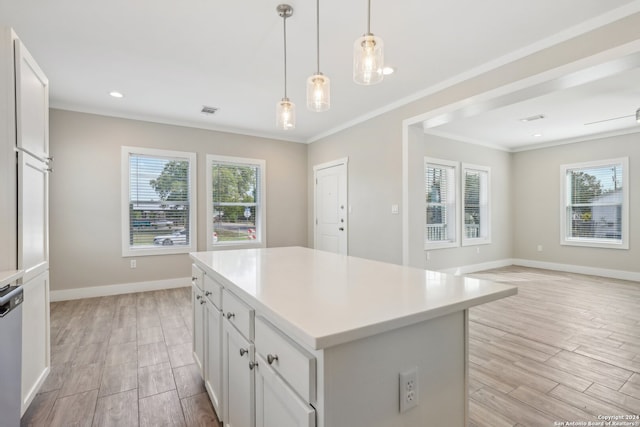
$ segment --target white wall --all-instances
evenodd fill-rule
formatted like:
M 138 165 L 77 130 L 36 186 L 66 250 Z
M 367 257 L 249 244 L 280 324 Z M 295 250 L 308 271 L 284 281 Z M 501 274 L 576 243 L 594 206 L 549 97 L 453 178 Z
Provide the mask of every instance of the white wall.
M 206 250 L 205 155 L 212 154 L 266 159 L 267 176 L 267 246 L 307 245 L 307 204 L 306 169 L 307 147 L 301 144 L 233 134 L 108 117 L 53 109 L 50 113 L 50 151 L 55 158 L 50 183 L 50 215 L 51 291 L 153 281 L 190 277 L 190 262 L 187 254 L 137 257 L 137 269 L 130 269 L 129 259 L 121 256 L 120 208 L 121 203 L 120 184 L 121 170 L 120 159 L 121 145 L 197 152 L 198 199 L 197 226 L 198 250 Z

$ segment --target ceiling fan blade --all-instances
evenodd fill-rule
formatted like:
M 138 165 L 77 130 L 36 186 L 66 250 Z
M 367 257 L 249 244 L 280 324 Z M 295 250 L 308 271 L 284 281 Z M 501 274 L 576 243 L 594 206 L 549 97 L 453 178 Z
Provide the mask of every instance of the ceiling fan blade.
M 612 118 L 602 120 L 586 123 L 583 125 L 591 125 L 606 122 L 621 119 L 625 118 L 634 117 L 635 115 L 631 114 L 633 115 L 628 115 Z

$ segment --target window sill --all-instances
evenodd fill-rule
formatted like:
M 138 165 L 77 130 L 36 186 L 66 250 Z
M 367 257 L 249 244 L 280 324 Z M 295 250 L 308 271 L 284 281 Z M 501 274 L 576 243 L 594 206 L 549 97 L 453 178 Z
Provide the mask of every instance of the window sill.
M 127 249 L 123 250 L 122 257 L 130 257 L 153 256 L 164 255 L 187 254 L 196 251 L 197 247 L 194 245 L 189 246 L 175 247 L 174 246 L 162 247 L 161 246 L 155 247 L 148 247 L 137 249 Z
M 628 240 L 616 241 L 616 242 L 599 239 L 565 239 L 560 242 L 561 245 L 566 246 L 572 246 L 585 247 L 596 248 L 629 250 Z

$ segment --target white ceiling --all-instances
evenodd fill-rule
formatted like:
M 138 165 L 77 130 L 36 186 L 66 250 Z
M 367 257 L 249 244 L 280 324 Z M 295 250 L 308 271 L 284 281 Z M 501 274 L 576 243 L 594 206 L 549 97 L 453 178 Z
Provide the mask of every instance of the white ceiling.
M 398 69 L 377 86 L 365 87 L 354 84 L 351 76 L 352 44 L 366 29 L 366 1 L 321 0 L 321 71 L 332 79 L 331 109 L 321 114 L 307 111 L 305 105 L 305 81 L 315 70 L 315 1 L 290 0 L 295 15 L 287 20 L 288 44 L 288 95 L 297 106 L 297 127 L 286 132 L 275 128 L 275 105 L 283 96 L 283 56 L 282 19 L 276 14 L 277 1 L 253 0 L 220 1 L 212 0 L 55 0 L 0 0 L 0 24 L 13 27 L 50 79 L 51 107 L 307 142 L 400 103 L 456 77 L 551 43 L 640 11 L 639 0 L 541 0 L 535 1 L 483 0 L 372 2 L 372 32 L 384 39 L 386 63 Z M 613 79 L 608 90 L 590 107 L 580 99 L 593 93 L 576 89 L 567 98 L 575 102 L 564 110 L 553 96 L 507 110 L 446 125 L 440 131 L 472 140 L 494 139 L 498 146 L 514 139 L 519 118 L 542 113 L 564 124 L 543 130 L 548 137 L 567 138 L 567 133 L 555 133 L 572 121 L 596 120 L 630 113 L 629 106 L 640 106 L 637 83 L 633 93 Z M 492 129 L 503 128 L 506 135 L 487 134 L 482 124 L 490 122 Z M 203 105 L 221 108 L 211 117 L 200 112 Z M 126 97 L 120 100 L 107 96 L 110 90 L 120 90 Z M 624 98 L 617 109 L 607 107 L 619 101 L 613 99 Z M 638 71 L 628 79 L 638 82 Z M 571 115 L 579 107 L 579 120 Z

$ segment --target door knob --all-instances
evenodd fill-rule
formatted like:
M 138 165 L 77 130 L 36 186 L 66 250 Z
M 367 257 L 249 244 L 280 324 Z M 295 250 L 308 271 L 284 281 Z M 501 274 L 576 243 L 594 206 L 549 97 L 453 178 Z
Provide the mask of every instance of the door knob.
M 244 356 L 247 352 L 248 354 L 248 350 L 246 349 L 241 348 L 239 351 L 240 355 L 240 356 Z
M 267 356 L 267 360 L 270 366 L 271 365 L 272 365 L 274 361 L 278 361 L 278 357 L 279 356 L 275 355 L 268 354 Z
M 344 227 L 340 227 L 339 230 L 340 231 L 344 231 Z

